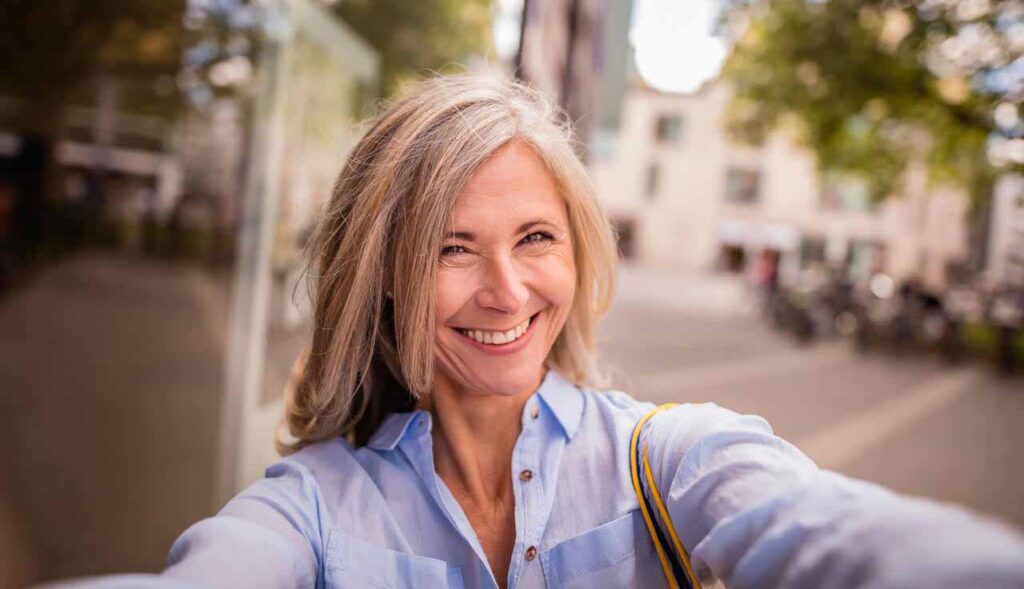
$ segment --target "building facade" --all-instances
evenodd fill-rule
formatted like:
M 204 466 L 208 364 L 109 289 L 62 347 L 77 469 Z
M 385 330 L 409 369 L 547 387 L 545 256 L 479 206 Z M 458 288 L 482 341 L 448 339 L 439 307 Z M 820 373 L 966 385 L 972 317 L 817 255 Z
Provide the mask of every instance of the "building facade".
M 524 0 L 520 46 L 515 66 L 517 76 L 556 100 L 575 122 L 591 115 L 595 70 L 595 55 L 600 27 L 601 0 L 554 0 L 545 2 Z M 579 130 L 585 132 L 589 125 L 583 124 Z
M 901 192 L 879 205 L 871 204 L 866 187 L 852 178 L 820 176 L 813 153 L 797 144 L 784 129 L 773 134 L 760 146 L 742 145 L 729 140 L 721 120 L 730 96 L 726 83 L 712 81 L 693 94 L 666 94 L 634 82 L 625 99 L 619 133 L 613 144 L 589 164 L 600 198 L 619 229 L 621 250 L 625 257 L 687 271 L 753 271 L 756 259 L 777 259 L 784 279 L 814 264 L 847 267 L 857 278 L 881 269 L 900 279 L 916 278 L 935 289 L 945 285 L 947 267 L 962 262 L 966 253 L 966 196 L 960 191 L 930 187 L 922 166 L 910 166 Z
M 601 144 L 601 136 L 616 127 L 625 89 L 630 53 L 628 39 L 632 0 L 523 0 L 519 48 L 513 66 L 515 76 L 541 91 L 560 105 L 571 122 L 583 156 L 587 157 L 595 141 Z

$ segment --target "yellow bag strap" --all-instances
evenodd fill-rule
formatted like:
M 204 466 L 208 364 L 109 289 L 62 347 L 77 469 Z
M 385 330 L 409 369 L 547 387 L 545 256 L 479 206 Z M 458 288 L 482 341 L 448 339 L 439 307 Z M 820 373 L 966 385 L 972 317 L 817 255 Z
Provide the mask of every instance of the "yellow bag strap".
M 691 566 L 688 555 L 682 545 L 657 486 L 649 462 L 646 442 L 640 449 L 640 433 L 643 427 L 653 416 L 662 411 L 674 407 L 677 403 L 667 403 L 659 406 L 649 412 L 640 419 L 632 432 L 630 448 L 630 466 L 633 485 L 643 517 L 668 583 L 674 589 L 700 589 L 701 585 Z M 644 492 L 644 482 L 654 503 L 660 523 L 655 520 L 647 496 Z M 663 530 L 667 532 L 672 544 L 670 551 L 666 546 Z M 641 460 L 642 461 L 643 479 L 641 475 Z

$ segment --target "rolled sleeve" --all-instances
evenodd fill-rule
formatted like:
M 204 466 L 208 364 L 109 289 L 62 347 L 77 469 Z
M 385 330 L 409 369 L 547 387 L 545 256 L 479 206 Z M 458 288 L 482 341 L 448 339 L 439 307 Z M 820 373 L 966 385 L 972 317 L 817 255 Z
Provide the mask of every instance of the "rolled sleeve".
M 1024 541 L 1016 531 L 960 509 L 924 500 L 900 496 L 881 487 L 822 470 L 792 445 L 775 436 L 762 418 L 740 415 L 712 404 L 682 405 L 653 417 L 643 434 L 656 480 L 676 529 L 694 564 L 704 579 L 723 578 L 729 587 L 916 587 L 955 583 L 973 587 L 1024 587 Z

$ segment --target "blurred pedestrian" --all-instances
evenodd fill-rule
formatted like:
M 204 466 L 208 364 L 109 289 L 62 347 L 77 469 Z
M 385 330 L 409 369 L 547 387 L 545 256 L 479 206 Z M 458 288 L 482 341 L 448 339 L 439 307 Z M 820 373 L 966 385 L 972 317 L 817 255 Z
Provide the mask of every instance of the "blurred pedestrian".
M 16 180 L 12 187 L 16 193 L 11 213 L 10 238 L 12 247 L 20 262 L 29 263 L 35 260 L 44 239 L 46 212 L 46 176 L 50 160 L 51 142 L 38 136 L 27 136 L 23 138 L 20 152 L 14 159 L 12 164 Z
M 175 259 L 185 256 L 187 249 L 187 217 L 194 197 L 191 191 L 186 190 L 177 199 L 173 205 L 166 227 L 167 239 L 167 251 L 168 257 Z
M 15 191 L 8 181 L 0 181 L 0 293 L 4 292 L 13 285 L 15 274 L 15 260 L 12 239 L 12 230 L 11 226 L 15 201 Z
M 765 317 L 769 316 L 777 295 L 779 287 L 779 255 L 778 250 L 764 249 L 759 257 L 754 271 L 755 283 L 761 292 L 763 313 Z
M 84 240 L 88 215 L 88 193 L 89 187 L 83 174 L 75 169 L 66 173 L 63 184 L 63 196 L 61 204 L 62 234 L 65 249 L 76 249 L 82 245 Z
M 146 255 L 155 255 L 158 250 L 158 210 L 159 206 L 157 190 L 152 179 L 147 179 L 137 188 L 136 195 L 140 221 L 142 249 Z

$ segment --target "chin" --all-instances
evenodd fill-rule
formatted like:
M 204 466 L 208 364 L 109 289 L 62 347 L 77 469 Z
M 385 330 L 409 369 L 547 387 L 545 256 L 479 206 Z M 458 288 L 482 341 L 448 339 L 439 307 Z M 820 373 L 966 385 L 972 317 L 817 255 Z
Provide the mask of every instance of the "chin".
M 521 360 L 514 365 L 502 366 L 500 361 L 472 367 L 463 366 L 461 370 L 442 369 L 443 378 L 451 383 L 455 388 L 481 395 L 490 395 L 504 397 L 513 397 L 518 395 L 532 393 L 539 385 L 544 375 L 544 362 L 525 362 Z
M 480 386 L 470 388 L 476 388 L 482 392 L 488 393 L 500 396 L 514 396 L 526 393 L 532 393 L 539 385 L 543 375 L 543 365 L 531 364 L 512 368 L 495 370 L 479 380 Z

